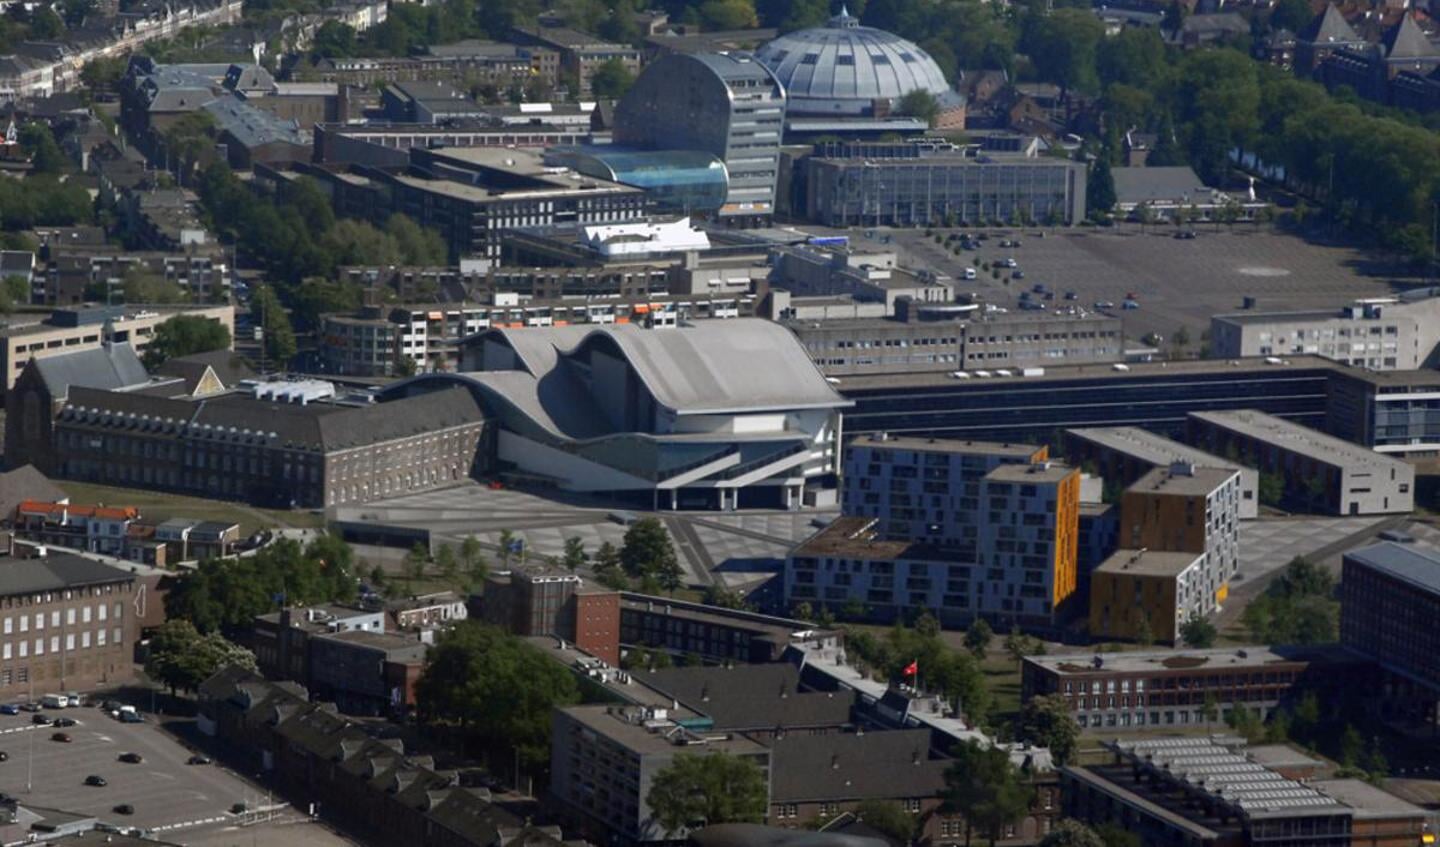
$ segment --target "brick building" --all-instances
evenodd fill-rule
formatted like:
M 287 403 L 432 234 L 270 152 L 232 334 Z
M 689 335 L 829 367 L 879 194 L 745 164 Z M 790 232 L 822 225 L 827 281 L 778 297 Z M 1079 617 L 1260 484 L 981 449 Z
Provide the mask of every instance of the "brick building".
M 486 622 L 521 636 L 553 635 L 568 640 L 586 652 L 613 665 L 618 665 L 620 660 L 620 594 L 592 583 L 567 570 L 531 566 L 494 574 L 487 578 L 479 616 Z
M 1217 706 L 1214 723 L 1221 724 L 1234 708 L 1248 708 L 1264 721 L 1277 706 L 1299 697 L 1303 690 L 1337 694 L 1372 677 L 1362 656 L 1333 646 L 1307 647 L 1253 647 L 1157 652 L 1131 652 L 1077 656 L 1028 656 L 1022 664 L 1021 701 L 1044 695 L 1062 694 L 1082 729 L 1105 733 L 1204 724 L 1203 707 L 1208 700 Z
M 138 617 L 143 605 L 135 576 L 117 568 L 77 556 L 49 551 L 43 547 L 17 547 L 17 555 L 0 558 L 0 698 L 24 699 L 55 691 L 89 690 L 130 680 L 134 666 L 134 646 L 138 636 Z

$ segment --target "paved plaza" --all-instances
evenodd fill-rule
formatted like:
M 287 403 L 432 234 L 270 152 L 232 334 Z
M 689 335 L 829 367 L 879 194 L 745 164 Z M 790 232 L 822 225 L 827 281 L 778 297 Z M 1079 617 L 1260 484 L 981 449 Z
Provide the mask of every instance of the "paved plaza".
M 466 536 L 473 536 L 492 554 L 498 550 L 501 532 L 508 531 L 524 541 L 528 556 L 560 557 L 567 538 L 579 537 L 590 554 L 606 542 L 620 546 L 627 528 L 617 517 L 644 513 L 625 507 L 581 499 L 562 501 L 511 489 L 496 490 L 469 483 L 447 489 L 413 494 L 335 510 L 336 520 L 421 528 L 430 531 L 433 543 L 458 545 Z M 717 582 L 730 588 L 749 588 L 776 573 L 788 549 L 817 530 L 815 522 L 827 520 L 838 512 L 808 510 L 793 512 L 724 513 L 720 512 L 657 512 L 672 535 L 688 585 L 707 585 Z

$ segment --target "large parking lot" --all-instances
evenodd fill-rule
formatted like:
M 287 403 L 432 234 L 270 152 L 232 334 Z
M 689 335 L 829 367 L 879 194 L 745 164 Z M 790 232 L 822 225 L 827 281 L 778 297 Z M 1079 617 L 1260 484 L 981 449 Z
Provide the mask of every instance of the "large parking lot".
M 1336 308 L 1355 299 L 1393 294 L 1397 286 L 1415 285 L 1419 280 L 1395 275 L 1396 267 L 1355 249 L 1315 244 L 1284 234 L 1237 224 L 1233 231 L 1197 226 L 1194 240 L 1176 239 L 1174 227 L 1154 227 L 1142 234 L 1136 226 L 1114 231 L 1087 229 L 1049 230 L 1043 238 L 1030 227 L 990 232 L 978 250 L 955 255 L 926 238 L 922 230 L 877 230 L 871 239 L 860 229 L 848 232 L 857 248 L 898 249 L 905 264 L 936 269 L 956 279 L 959 293 L 977 293 L 989 302 L 1016 310 L 1020 294 L 1039 282 L 1057 293 L 1049 307 L 1075 305 L 1091 308 L 1098 300 L 1120 304 L 1128 293 L 1135 293 L 1140 309 L 1112 311 L 1123 319 L 1126 336 L 1135 341 L 1153 332 L 1169 337 L 1183 324 L 1197 344 L 1212 315 L 1240 310 L 1244 296 L 1256 297 L 1258 310 L 1271 311 Z M 975 282 L 965 282 L 960 271 L 977 257 L 988 263 L 1014 257 L 1025 278 L 1006 284 L 983 271 Z M 1000 239 L 1019 238 L 1021 248 L 999 248 Z M 1062 294 L 1074 290 L 1077 299 L 1066 303 Z
M 187 765 L 193 752 L 155 724 L 153 716 L 138 724 L 120 723 L 96 707 L 82 707 L 42 712 L 51 718 L 68 717 L 77 720 L 77 725 L 60 729 L 32 724 L 33 714 L 23 712 L 17 716 L 0 715 L 0 749 L 9 756 L 0 766 L 0 791 L 16 797 L 22 804 L 93 815 L 105 822 L 151 830 L 161 839 L 191 843 L 203 835 L 206 843 L 226 843 L 212 840 L 217 834 L 239 822 L 229 811 L 236 802 L 253 809 L 266 804 L 265 791 L 218 764 Z M 121 762 L 117 757 L 130 751 L 144 758 L 138 765 Z M 83 783 L 91 774 L 105 778 L 107 785 L 97 788 Z M 115 814 L 114 807 L 123 803 L 134 807 L 133 815 Z M 54 733 L 65 732 L 73 739 L 68 743 L 51 740 Z

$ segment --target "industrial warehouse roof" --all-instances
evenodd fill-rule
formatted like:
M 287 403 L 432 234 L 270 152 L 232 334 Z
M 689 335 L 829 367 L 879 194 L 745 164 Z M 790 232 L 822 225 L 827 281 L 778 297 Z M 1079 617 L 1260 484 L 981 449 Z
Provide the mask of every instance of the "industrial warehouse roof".
M 1191 412 L 1190 417 L 1207 425 L 1269 445 L 1277 449 L 1304 456 L 1326 465 L 1349 467 L 1372 467 L 1405 466 L 1404 462 L 1383 455 L 1367 448 L 1273 415 L 1250 409 L 1224 411 Z

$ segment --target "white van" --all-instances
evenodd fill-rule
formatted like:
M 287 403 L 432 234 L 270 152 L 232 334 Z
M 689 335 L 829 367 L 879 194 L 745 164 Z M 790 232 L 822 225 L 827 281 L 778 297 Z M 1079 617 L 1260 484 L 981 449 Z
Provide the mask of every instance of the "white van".
M 966 280 L 975 280 L 977 277 L 977 273 L 974 267 L 966 267 L 963 272 L 963 278 Z
M 65 695 L 55 694 L 45 694 L 42 699 L 42 706 L 46 708 L 57 709 L 66 708 L 69 703 L 68 699 Z

